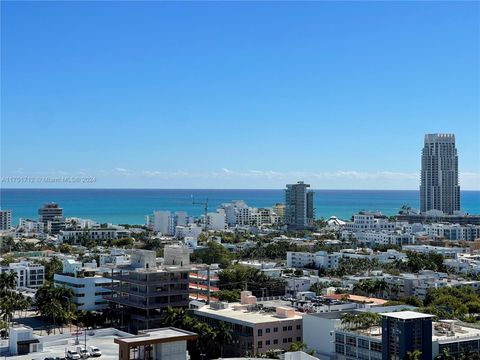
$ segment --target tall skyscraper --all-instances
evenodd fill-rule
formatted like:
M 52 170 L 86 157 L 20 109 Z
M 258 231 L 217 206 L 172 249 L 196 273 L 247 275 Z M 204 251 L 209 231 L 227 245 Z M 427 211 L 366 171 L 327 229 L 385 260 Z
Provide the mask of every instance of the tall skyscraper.
M 458 181 L 458 161 L 457 150 L 455 146 L 455 134 L 426 134 L 422 154 L 421 184 L 420 189 L 420 209 L 422 213 L 433 209 L 442 211 L 447 214 L 452 214 L 456 211 L 460 210 L 460 189 Z
M 307 189 L 311 186 L 300 181 L 295 184 L 286 185 L 285 196 L 285 222 L 289 229 L 304 229 L 313 225 L 314 217 L 314 192 Z

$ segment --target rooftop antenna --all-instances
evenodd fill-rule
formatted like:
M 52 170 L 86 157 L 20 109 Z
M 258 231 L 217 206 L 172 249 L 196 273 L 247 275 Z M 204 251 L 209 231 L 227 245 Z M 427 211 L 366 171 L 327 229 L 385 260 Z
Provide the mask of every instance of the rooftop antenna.
M 204 199 L 206 200 L 202 202 L 196 202 L 193 195 L 191 195 L 192 201 L 192 205 L 200 205 L 204 206 L 204 230 L 207 231 L 207 222 L 208 204 L 208 198 Z

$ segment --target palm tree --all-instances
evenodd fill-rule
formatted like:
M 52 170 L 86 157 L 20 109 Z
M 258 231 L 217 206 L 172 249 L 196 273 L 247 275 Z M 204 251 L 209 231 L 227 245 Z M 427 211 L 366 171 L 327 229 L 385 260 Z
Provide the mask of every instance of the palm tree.
M 289 351 L 293 352 L 302 351 L 306 349 L 307 348 L 306 344 L 299 342 L 295 342 L 290 345 Z
M 37 290 L 35 297 L 35 302 L 37 306 L 37 310 L 40 315 L 51 320 L 55 329 L 56 325 L 62 325 L 71 320 L 73 314 L 69 314 L 76 311 L 75 305 L 73 302 L 73 291 L 63 286 L 54 286 L 47 284 Z
M 215 339 L 215 343 L 219 345 L 220 347 L 220 355 L 223 359 L 223 352 L 224 346 L 229 344 L 232 342 L 233 338 L 231 328 L 227 326 L 224 322 L 220 322 L 218 326 L 215 328 L 216 334 Z
M 355 317 L 356 316 L 351 313 L 345 313 L 341 315 L 341 324 L 347 329 L 351 329 Z
M 5 272 L 0 274 L 0 293 L 10 293 L 16 288 L 17 282 L 17 276 L 18 278 L 17 272 L 13 271 Z
M 435 357 L 435 360 L 454 360 L 454 358 L 453 356 L 449 354 L 449 352 L 448 348 L 444 348 L 442 352 L 442 353 Z
M 417 350 L 413 350 L 415 351 L 408 351 L 403 358 L 403 360 L 420 360 L 421 356 L 421 351 Z
M 172 326 L 177 327 L 182 323 L 185 316 L 185 312 L 183 309 L 179 308 L 174 308 L 170 306 L 165 310 L 165 312 L 164 323 L 169 326 Z

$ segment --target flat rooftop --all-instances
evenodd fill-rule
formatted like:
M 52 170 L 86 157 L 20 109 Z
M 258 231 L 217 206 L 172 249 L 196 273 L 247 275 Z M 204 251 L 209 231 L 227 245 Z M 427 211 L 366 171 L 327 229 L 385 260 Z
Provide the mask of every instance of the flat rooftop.
M 418 319 L 427 318 L 433 318 L 433 315 L 427 314 L 411 311 L 400 311 L 396 312 L 392 312 L 382 313 L 380 315 L 394 318 L 404 320 Z
M 40 337 L 41 341 L 44 342 L 44 348 L 42 352 L 35 352 L 25 355 L 20 355 L 8 356 L 7 359 L 12 360 L 43 360 L 47 357 L 56 357 L 65 358 L 66 350 L 75 350 L 78 346 L 83 347 L 85 339 L 84 335 L 79 336 L 80 344 L 75 346 L 75 336 L 70 334 L 64 334 L 62 335 Z M 119 335 L 115 334 L 115 331 L 108 331 L 112 329 L 99 329 L 97 330 L 87 331 L 87 347 L 92 346 L 98 347 L 102 353 L 101 360 L 119 360 L 119 347 L 114 341 Z M 8 340 L 0 340 L 0 346 L 8 346 Z
M 279 322 L 293 320 L 301 320 L 303 316 L 296 314 L 290 317 L 283 317 L 277 316 L 275 312 L 270 312 L 259 310 L 253 311 L 249 311 L 245 309 L 234 309 L 232 305 L 239 305 L 239 303 L 232 304 L 229 304 L 228 308 L 224 309 L 213 309 L 207 305 L 195 310 L 195 314 L 202 316 L 207 316 L 219 320 L 223 320 L 228 322 L 232 322 L 249 326 L 257 324 Z
M 118 344 L 122 343 L 131 345 L 132 346 L 136 346 L 143 343 L 157 343 L 177 341 L 186 340 L 192 340 L 198 337 L 196 333 L 195 333 L 180 329 L 170 327 L 168 328 L 163 328 L 147 330 L 141 332 L 142 334 L 136 336 L 121 338 L 117 338 L 113 341 Z
M 432 341 L 437 341 L 440 343 L 444 343 L 455 342 L 464 340 L 476 339 L 480 338 L 480 329 L 460 325 L 455 323 L 454 328 L 454 332 L 440 331 L 437 327 L 447 323 L 444 319 L 442 321 L 434 323 L 434 330 L 432 336 Z

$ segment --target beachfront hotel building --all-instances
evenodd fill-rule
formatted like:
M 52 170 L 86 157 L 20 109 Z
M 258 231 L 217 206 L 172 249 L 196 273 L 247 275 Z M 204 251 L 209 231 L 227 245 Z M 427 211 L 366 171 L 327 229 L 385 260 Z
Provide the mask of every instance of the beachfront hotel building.
M 454 134 L 425 134 L 424 147 L 422 151 L 421 170 L 420 201 L 420 209 L 422 213 L 432 210 L 439 210 L 446 214 L 453 214 L 460 209 L 460 188 L 458 180 L 458 158 Z
M 308 228 L 312 226 L 315 217 L 314 210 L 314 192 L 308 189 L 311 185 L 306 184 L 302 181 L 300 181 L 295 184 L 290 184 L 286 185 L 285 196 L 285 222 L 289 229 L 297 229 L 299 230 Z
M 63 214 L 63 210 L 58 204 L 54 203 L 48 203 L 38 210 L 39 220 L 40 222 L 44 223 L 46 229 L 53 234 L 57 234 L 61 230 L 65 228 L 65 219 Z

